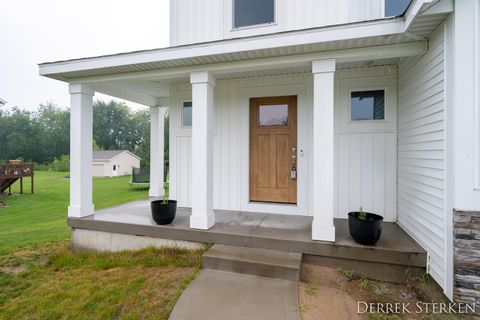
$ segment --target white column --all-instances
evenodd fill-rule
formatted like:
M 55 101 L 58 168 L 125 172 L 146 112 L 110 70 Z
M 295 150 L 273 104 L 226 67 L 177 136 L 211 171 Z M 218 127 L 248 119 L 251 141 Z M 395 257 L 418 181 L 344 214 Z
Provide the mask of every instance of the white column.
M 71 97 L 70 120 L 70 205 L 68 208 L 68 217 L 84 217 L 94 213 L 94 208 L 92 200 L 92 152 L 93 147 L 92 143 L 93 135 L 93 112 L 92 108 L 94 91 L 90 87 L 80 84 L 70 84 L 69 91 Z
M 163 197 L 164 193 L 164 184 L 163 186 L 164 178 L 164 124 L 166 107 L 150 107 L 151 124 L 150 145 L 150 182 L 149 197 Z
M 335 59 L 313 61 L 312 66 L 312 71 L 314 75 L 314 92 L 313 115 L 313 179 L 313 212 L 312 235 L 312 240 L 335 241 L 334 212 L 334 85 Z
M 192 214 L 190 220 L 190 227 L 197 229 L 208 229 L 215 224 L 215 216 L 213 210 L 213 114 L 215 78 L 210 73 L 206 71 L 201 72 L 192 72 L 190 77 L 192 86 Z

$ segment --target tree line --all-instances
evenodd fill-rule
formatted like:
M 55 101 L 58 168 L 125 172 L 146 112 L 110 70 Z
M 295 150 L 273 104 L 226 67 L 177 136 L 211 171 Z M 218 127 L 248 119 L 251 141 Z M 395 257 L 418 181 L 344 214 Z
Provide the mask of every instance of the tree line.
M 57 162 L 69 155 L 70 145 L 70 111 L 66 108 L 61 108 L 51 103 L 40 105 L 37 111 L 30 111 L 16 107 L 9 110 L 0 110 L 0 161 L 18 159 L 39 164 L 48 164 Z M 93 142 L 94 150 L 129 150 L 142 158 L 142 166 L 149 166 L 150 152 L 150 116 L 148 110 L 140 110 L 134 111 L 125 104 L 113 101 L 106 102 L 95 101 L 93 107 Z M 165 124 L 166 151 L 168 154 L 168 115 Z

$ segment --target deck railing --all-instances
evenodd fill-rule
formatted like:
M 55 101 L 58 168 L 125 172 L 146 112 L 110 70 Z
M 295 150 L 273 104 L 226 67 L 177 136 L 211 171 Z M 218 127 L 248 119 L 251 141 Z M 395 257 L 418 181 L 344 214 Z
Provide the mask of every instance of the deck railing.
M 12 179 L 32 176 L 34 172 L 34 165 L 32 164 L 0 164 L 0 179 Z
M 19 180 L 20 182 L 20 193 L 23 194 L 23 177 L 30 177 L 31 181 L 31 193 L 34 193 L 34 164 L 12 163 L 7 164 L 0 164 L 0 193 L 1 193 L 8 189 L 8 194 L 11 194 L 11 188 L 14 183 Z

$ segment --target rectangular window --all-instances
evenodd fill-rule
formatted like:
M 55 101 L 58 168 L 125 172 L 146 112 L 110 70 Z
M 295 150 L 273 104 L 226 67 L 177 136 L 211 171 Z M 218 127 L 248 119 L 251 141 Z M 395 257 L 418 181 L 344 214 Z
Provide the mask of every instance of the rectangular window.
M 184 127 L 188 127 L 192 126 L 192 102 L 183 102 L 182 115 L 182 124 Z
M 360 91 L 351 93 L 351 121 L 376 120 L 385 120 L 385 90 L 376 90 L 374 91 Z
M 288 126 L 288 105 L 284 105 L 261 105 L 259 108 L 259 124 L 261 127 L 280 126 Z
M 239 28 L 249 26 L 272 23 L 275 21 L 275 0 L 233 0 L 234 6 L 234 22 L 233 24 L 234 28 Z

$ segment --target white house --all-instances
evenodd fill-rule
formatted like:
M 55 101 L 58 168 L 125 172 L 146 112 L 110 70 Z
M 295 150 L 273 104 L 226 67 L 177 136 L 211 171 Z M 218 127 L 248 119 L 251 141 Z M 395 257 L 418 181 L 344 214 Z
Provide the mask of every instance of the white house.
M 359 208 L 379 213 L 413 238 L 427 252 L 426 269 L 451 298 L 455 296 L 470 301 L 478 296 L 478 289 L 454 290 L 462 275 L 454 276 L 456 264 L 469 259 L 471 268 L 479 268 L 478 251 L 455 239 L 454 218 L 457 214 L 476 215 L 480 208 L 480 0 L 414 0 L 396 16 L 389 16 L 396 1 L 373 0 L 170 0 L 171 46 L 167 48 L 39 64 L 40 75 L 68 83 L 71 97 L 71 180 L 69 222 L 76 230 L 88 227 L 82 218 L 95 213 L 92 201 L 92 98 L 95 91 L 146 105 L 151 109 L 151 196 L 163 196 L 163 119 L 166 109 L 170 114 L 170 197 L 178 200 L 179 206 L 191 208 L 190 229 L 215 231 L 217 210 L 310 217 L 312 246 L 326 241 L 338 244 L 339 229 L 334 227 L 350 212 Z M 458 230 L 479 229 L 471 219 L 460 216 L 456 221 Z M 140 234 L 139 229 L 133 225 L 123 233 Z M 247 220 L 239 220 L 238 225 L 249 225 Z M 463 239 L 475 240 L 469 232 Z M 158 233 L 147 231 L 153 237 Z
M 140 168 L 140 158 L 134 154 L 127 150 L 103 150 L 99 151 L 93 151 L 92 158 L 92 177 L 109 177 L 130 175 L 132 172 L 132 168 Z

